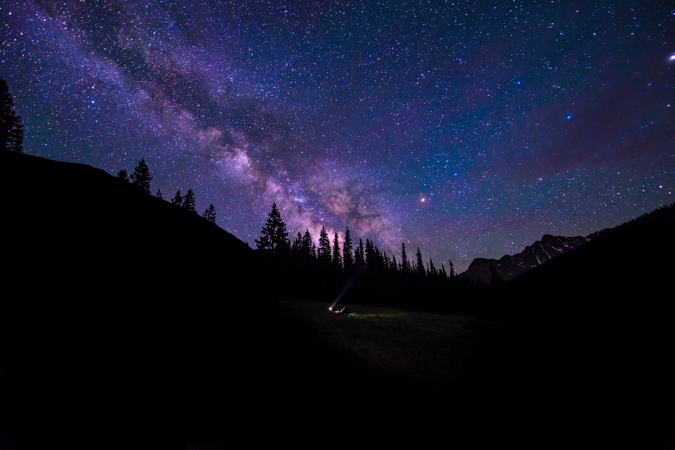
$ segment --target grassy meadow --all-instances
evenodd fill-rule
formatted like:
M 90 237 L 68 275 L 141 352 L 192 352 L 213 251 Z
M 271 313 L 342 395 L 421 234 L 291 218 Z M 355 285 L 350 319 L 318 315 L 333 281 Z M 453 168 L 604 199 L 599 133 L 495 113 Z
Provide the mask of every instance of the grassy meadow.
M 632 400 L 612 387 L 611 374 L 600 370 L 572 345 L 550 337 L 544 328 L 535 329 L 461 316 L 431 314 L 376 307 L 350 306 L 351 315 L 336 315 L 329 312 L 329 303 L 305 301 L 279 301 L 278 306 L 278 347 L 279 425 L 302 433 L 289 435 L 312 448 L 332 447 L 322 440 L 327 427 L 362 430 L 358 445 L 354 445 L 352 434 L 331 436 L 338 449 L 348 444 L 356 448 L 406 447 L 425 448 L 487 448 L 508 443 L 524 448 L 599 448 L 606 442 L 624 443 L 645 440 L 643 432 L 650 424 L 636 417 L 628 406 Z M 297 411 L 291 415 L 285 410 L 290 404 Z
M 278 424 L 283 430 L 303 430 L 299 433 L 280 434 L 312 448 L 321 441 L 320 449 L 332 446 L 322 440 L 326 427 L 362 430 L 356 446 L 351 433 L 345 436 L 333 434 L 330 442 L 357 448 L 411 445 L 420 448 L 434 447 L 452 436 L 451 441 L 455 448 L 463 441 L 482 446 L 521 431 L 520 425 L 514 427 L 503 423 L 502 418 L 513 414 L 511 407 L 517 402 L 528 406 L 532 401 L 530 382 L 540 369 L 536 353 L 520 344 L 520 338 L 501 324 L 463 316 L 439 315 L 376 307 L 350 306 L 350 315 L 336 315 L 329 312 L 329 303 L 305 301 L 280 301 L 278 305 L 278 344 L 280 358 L 278 362 Z
M 329 313 L 329 303 L 303 301 L 280 301 L 278 308 L 282 336 L 291 336 L 303 350 L 315 356 L 323 370 L 337 371 L 352 381 L 377 383 L 406 390 L 411 394 L 453 395 L 459 393 L 476 377 L 510 378 L 521 375 L 526 368 L 526 360 L 503 325 L 469 317 L 431 314 L 376 307 L 350 306 L 350 315 L 337 315 Z

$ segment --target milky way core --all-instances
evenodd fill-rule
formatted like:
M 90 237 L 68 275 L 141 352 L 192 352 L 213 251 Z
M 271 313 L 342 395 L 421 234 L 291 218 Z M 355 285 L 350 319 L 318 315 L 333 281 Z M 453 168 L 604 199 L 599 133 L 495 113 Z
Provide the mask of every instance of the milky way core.
M 380 249 L 400 259 L 401 242 L 447 268 L 449 259 L 461 273 L 475 257 L 498 257 L 519 252 L 543 235 L 585 235 L 623 222 L 674 201 L 675 9 L 663 2 L 513 1 L 504 2 L 330 1 L 73 1 L 5 1 L 0 8 L 3 31 L 0 76 L 6 80 L 25 128 L 24 152 L 57 160 L 88 164 L 116 175 L 122 168 L 130 172 L 142 157 L 152 170 L 152 192 L 160 188 L 165 197 L 193 188 L 199 212 L 214 203 L 218 224 L 252 246 L 275 201 L 292 236 L 308 229 L 316 240 L 322 227 L 342 237 L 347 226 L 355 238 L 372 239 Z

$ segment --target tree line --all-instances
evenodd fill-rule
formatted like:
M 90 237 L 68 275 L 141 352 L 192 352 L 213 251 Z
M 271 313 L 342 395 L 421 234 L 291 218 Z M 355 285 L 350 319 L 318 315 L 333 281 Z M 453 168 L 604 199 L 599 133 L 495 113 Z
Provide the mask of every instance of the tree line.
M 405 243 L 401 247 L 401 260 L 380 250 L 372 240 L 359 238 L 357 243 L 348 227 L 344 233 L 341 247 L 337 231 L 332 238 L 332 243 L 324 226 L 320 232 L 317 247 L 308 229 L 303 234 L 299 231 L 292 241 L 275 203 L 256 243 L 257 251 L 265 263 L 273 285 L 280 296 L 334 301 L 339 298 L 340 302 L 400 307 L 419 310 L 482 315 L 487 298 L 486 287 L 472 284 L 455 276 L 452 261 L 448 271 L 443 263 L 439 269 L 431 259 L 425 262 L 418 247 L 414 260 L 408 258 Z M 14 104 L 5 80 L 0 78 L 0 143 L 2 151 L 23 152 L 24 127 L 14 108 Z M 116 175 L 121 179 L 134 185 L 150 196 L 152 176 L 146 161 L 142 158 L 130 175 L 123 169 Z M 184 195 L 179 189 L 169 201 L 173 204 L 197 215 L 195 192 L 190 188 Z M 216 224 L 216 208 L 211 203 L 201 215 L 207 220 Z M 154 196 L 164 199 L 159 188 Z
M 5 80 L 0 77 L 0 141 L 1 151 L 13 151 L 22 153 L 23 149 L 24 127 L 21 120 L 21 117 L 17 115 L 14 106 L 14 102 L 9 90 L 8 86 Z
M 20 117 L 15 111 L 13 98 L 9 92 L 8 86 L 5 80 L 0 77 L 0 151 L 8 151 L 23 152 L 24 127 Z M 119 171 L 117 177 L 136 186 L 146 193 L 150 195 L 152 178 L 147 162 L 142 158 L 130 175 L 124 169 Z M 195 195 L 191 188 L 183 196 L 179 189 L 169 202 L 196 214 L 196 204 Z M 213 204 L 209 204 L 202 214 L 205 219 L 216 224 L 216 212 Z M 155 196 L 163 200 L 163 194 L 159 188 Z
M 150 194 L 152 177 L 149 167 L 142 157 L 130 175 L 124 168 L 117 173 L 117 177 L 136 186 L 145 193 Z M 197 213 L 195 195 L 191 187 L 184 196 L 179 189 L 170 200 L 170 203 L 193 213 Z M 216 212 L 213 204 L 210 204 L 201 215 L 208 221 L 215 224 L 216 222 Z M 161 189 L 158 189 L 155 195 L 158 198 L 164 200 Z
M 455 276 L 454 268 L 451 260 L 447 269 L 443 262 L 438 268 L 431 258 L 425 261 L 418 246 L 414 258 L 408 258 L 406 246 L 402 242 L 400 262 L 395 256 L 380 250 L 373 240 L 353 237 L 351 231 L 347 226 L 342 240 L 336 231 L 331 237 L 323 225 L 316 244 L 308 228 L 303 232 L 298 231 L 292 240 L 275 202 L 259 236 L 255 241 L 257 252 L 264 261 L 273 285 L 280 297 L 313 299 L 332 302 L 339 298 L 339 303 L 364 304 L 376 306 L 388 306 L 433 312 L 481 315 L 485 312 L 490 291 L 488 287 L 474 284 Z

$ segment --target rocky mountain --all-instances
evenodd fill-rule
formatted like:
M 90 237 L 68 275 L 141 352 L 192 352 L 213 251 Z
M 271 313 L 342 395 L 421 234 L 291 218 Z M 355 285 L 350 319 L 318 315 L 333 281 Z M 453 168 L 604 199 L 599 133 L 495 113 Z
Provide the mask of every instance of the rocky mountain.
M 673 448 L 673 425 L 675 421 L 675 366 L 671 363 L 675 348 L 675 298 L 672 293 L 675 262 L 675 205 L 669 205 L 601 233 L 582 246 L 559 256 L 501 285 L 499 291 L 499 301 L 494 318 L 509 324 L 518 340 L 529 343 L 531 353 L 538 356 L 542 388 L 555 386 L 556 398 L 542 396 L 542 403 L 554 404 L 576 420 L 568 429 L 589 429 L 597 436 L 596 441 L 586 440 L 586 449 L 607 446 L 606 436 L 612 436 L 616 443 L 611 448 L 666 449 Z M 546 377 L 555 374 L 556 381 Z
M 493 278 L 492 265 L 497 276 L 504 281 L 509 280 L 548 261 L 557 256 L 588 243 L 593 235 L 586 237 L 578 236 L 574 237 L 554 236 L 546 234 L 538 241 L 527 247 L 520 253 L 513 255 L 506 255 L 499 259 L 477 258 L 471 263 L 468 269 L 458 276 L 472 281 L 490 284 Z

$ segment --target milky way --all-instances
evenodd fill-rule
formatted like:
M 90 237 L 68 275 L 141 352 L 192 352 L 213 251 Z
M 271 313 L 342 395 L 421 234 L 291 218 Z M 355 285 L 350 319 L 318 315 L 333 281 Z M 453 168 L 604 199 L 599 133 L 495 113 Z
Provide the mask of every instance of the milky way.
M 0 77 L 6 79 L 26 129 L 25 153 L 64 161 L 86 163 L 115 175 L 121 168 L 130 171 L 144 157 L 153 175 L 152 188 L 169 197 L 193 188 L 200 212 L 213 202 L 220 226 L 253 245 L 275 201 L 292 235 L 308 228 L 316 240 L 321 226 L 342 236 L 347 226 L 357 238 L 370 238 L 382 250 L 399 258 L 402 241 L 439 265 L 451 259 L 460 272 L 475 258 L 517 253 L 544 234 L 586 235 L 673 202 L 675 175 L 675 7 L 663 1 L 449 1 L 203 1 L 199 2 L 57 1 L 2 2 Z

